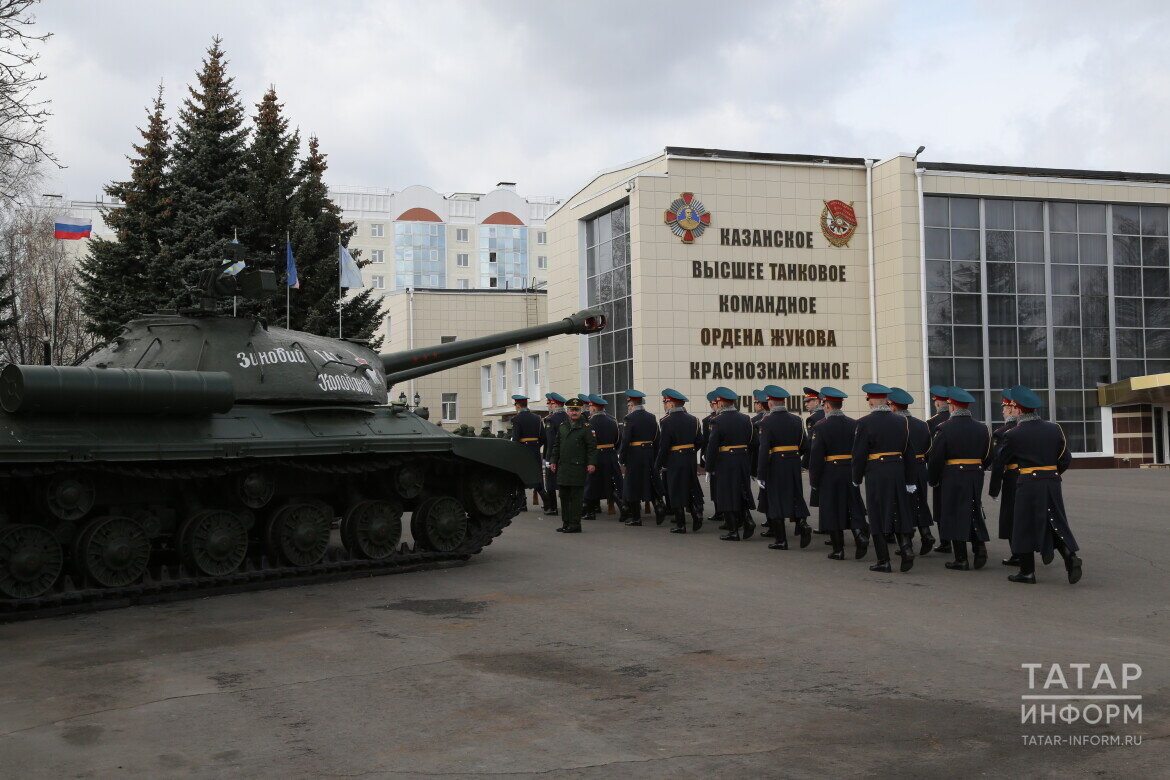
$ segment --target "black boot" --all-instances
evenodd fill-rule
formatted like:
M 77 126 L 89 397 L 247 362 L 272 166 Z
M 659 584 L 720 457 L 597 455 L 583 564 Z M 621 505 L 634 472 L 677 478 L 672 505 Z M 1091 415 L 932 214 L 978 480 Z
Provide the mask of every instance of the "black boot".
M 921 537 L 921 543 L 919 555 L 925 555 L 931 552 L 935 545 L 936 541 L 932 534 L 929 526 L 923 526 L 919 529 Z
M 641 506 L 639 501 L 630 501 L 625 504 L 623 515 L 628 518 L 625 523 L 626 526 L 635 527 L 642 525 L 641 516 Z
M 726 527 L 727 533 L 719 538 L 725 541 L 740 541 L 740 537 L 738 531 L 739 519 L 736 513 L 732 512 L 719 513 L 723 515 L 724 522 L 722 527 Z
M 1035 569 L 1035 554 L 1031 552 L 1018 556 L 1021 562 L 1019 572 L 1008 577 L 1009 581 L 1026 584 L 1036 584 Z
M 692 519 L 692 532 L 698 532 L 701 528 L 703 524 L 703 516 L 701 511 L 692 510 L 690 514 Z
M 730 529 L 729 523 L 723 513 L 716 512 L 712 517 L 708 518 L 708 521 L 713 523 L 723 518 L 717 529 L 726 531 Z
M 800 548 L 804 549 L 811 543 L 812 535 L 812 529 L 805 518 L 801 518 L 797 520 L 796 529 L 800 538 Z
M 946 562 L 945 567 L 948 569 L 965 571 L 970 570 L 970 565 L 968 559 L 967 546 L 966 542 L 956 541 L 952 541 L 954 556 L 954 560 Z
M 952 553 L 952 548 L 950 540 L 942 539 L 936 547 L 936 551 L 942 554 L 948 554 Z
M 880 561 L 875 564 L 870 566 L 868 570 L 875 572 L 888 573 L 892 573 L 892 567 L 889 559 L 884 561 Z
M 686 520 L 683 510 L 676 510 L 674 513 L 674 527 L 670 528 L 670 533 L 686 534 Z
M 913 567 L 915 556 L 912 541 L 912 537 L 908 535 L 895 534 L 895 538 L 901 552 L 900 571 L 904 573 L 909 571 Z
M 783 519 L 769 521 L 770 525 L 774 532 L 774 542 L 768 545 L 769 549 L 784 550 L 790 549 L 786 537 L 786 530 L 784 524 Z
M 653 502 L 653 507 L 656 521 L 656 525 L 662 525 L 667 516 L 667 510 L 664 502 L 660 499 Z
M 763 525 L 764 530 L 762 530 L 760 534 L 761 538 L 772 538 L 774 535 L 773 527 L 771 519 L 766 519 Z
M 1082 575 L 1082 563 L 1078 556 L 1068 548 L 1058 536 L 1054 540 L 1055 544 L 1055 548 L 1059 553 L 1064 561 L 1069 583 L 1074 584 L 1080 580 Z
M 855 541 L 855 560 L 863 559 L 867 555 L 869 546 L 869 535 L 858 529 L 852 529 L 852 533 Z
M 976 570 L 982 569 L 986 565 L 988 558 L 988 553 L 986 545 L 981 539 L 977 539 L 972 540 L 973 558 L 973 562 L 972 566 Z
M 1013 554 L 1013 555 L 1001 561 L 1002 565 L 1006 566 L 1017 567 L 1021 565 L 1021 556 Z
M 871 540 L 874 546 L 877 563 L 870 567 L 870 571 L 890 573 L 892 569 L 890 561 L 888 545 L 884 534 L 879 533 L 871 535 Z
M 750 510 L 742 510 L 742 518 L 741 523 L 743 527 L 743 539 L 747 540 L 753 535 L 757 525 L 751 517 Z
M 830 539 L 833 545 L 833 551 L 829 554 L 828 558 L 834 560 L 844 560 L 845 556 L 844 551 L 844 532 L 839 530 L 829 532 Z

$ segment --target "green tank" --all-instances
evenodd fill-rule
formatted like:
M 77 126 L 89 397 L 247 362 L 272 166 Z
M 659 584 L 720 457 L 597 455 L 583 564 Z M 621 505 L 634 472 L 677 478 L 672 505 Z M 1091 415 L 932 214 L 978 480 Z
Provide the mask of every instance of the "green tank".
M 124 325 L 120 335 L 77 367 L 7 365 L 0 378 L 0 617 L 98 604 L 138 603 L 178 594 L 306 582 L 466 559 L 488 545 L 524 506 L 523 484 L 539 482 L 539 464 L 523 446 L 507 441 L 454 435 L 427 421 L 427 413 L 393 399 L 393 384 L 500 354 L 507 346 L 557 335 L 593 333 L 606 326 L 601 312 L 583 311 L 558 322 L 390 354 L 377 354 L 361 342 L 329 338 L 270 326 L 257 319 L 215 314 L 216 297 L 276 289 L 273 273 L 206 276 L 206 296 L 200 310 L 147 316 Z M 412 547 L 401 542 L 403 514 L 410 513 Z M 336 525 L 344 549 L 329 544 Z

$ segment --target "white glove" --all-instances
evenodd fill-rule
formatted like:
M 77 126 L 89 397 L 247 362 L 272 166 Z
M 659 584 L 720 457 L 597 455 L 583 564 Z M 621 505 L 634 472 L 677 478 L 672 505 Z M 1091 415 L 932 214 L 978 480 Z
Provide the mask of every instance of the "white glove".
M 756 480 L 758 485 L 760 489 L 765 489 L 765 485 L 764 481 Z
M 709 484 L 710 480 L 711 472 L 707 471 L 705 475 L 705 482 Z
M 858 488 L 860 488 L 860 484 L 858 483 L 851 483 L 853 487 Z
M 907 485 L 906 487 L 906 491 L 910 494 L 914 494 L 917 490 L 917 486 L 915 485 Z
M 1000 500 L 999 496 L 994 496 L 996 497 L 991 497 L 991 500 L 998 503 Z
M 550 466 L 550 462 L 546 460 L 543 461 L 543 465 L 546 469 L 547 468 Z

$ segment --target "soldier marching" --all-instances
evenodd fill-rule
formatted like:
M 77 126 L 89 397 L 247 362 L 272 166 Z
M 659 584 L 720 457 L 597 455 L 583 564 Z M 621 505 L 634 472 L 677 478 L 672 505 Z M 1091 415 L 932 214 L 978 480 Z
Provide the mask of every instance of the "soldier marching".
M 580 533 L 582 518 L 595 519 L 602 500 L 618 503 L 625 526 L 642 526 L 643 505 L 653 505 L 658 525 L 671 518 L 671 534 L 695 534 L 704 526 L 703 501 L 710 496 L 724 541 L 744 541 L 754 536 L 753 510 L 763 514 L 772 550 L 789 550 L 786 522 L 793 522 L 800 548 L 809 546 L 812 508 L 816 510 L 817 532 L 828 534 L 832 560 L 845 560 L 846 530 L 853 537 L 854 559 L 865 559 L 872 544 L 876 559 L 871 572 L 893 572 L 892 552 L 900 558 L 898 570 L 909 573 L 918 559 L 933 552 L 953 555 L 944 568 L 964 572 L 986 566 L 990 536 L 982 503 L 985 474 L 990 470 L 989 496 L 998 503 L 997 536 L 1011 545 L 1003 564 L 1020 569 L 1008 579 L 1023 584 L 1036 583 L 1036 553 L 1047 564 L 1060 554 L 1070 584 L 1080 580 L 1084 568 L 1063 501 L 1060 477 L 1072 461 L 1062 428 L 1041 418 L 1042 399 L 1023 385 L 1002 392 L 1003 424 L 992 431 L 970 413 L 974 397 L 962 388 L 936 385 L 929 388 L 934 414 L 924 421 L 910 414 L 914 396 L 902 389 L 869 382 L 862 387 L 871 412 L 857 421 L 841 411 L 848 394 L 834 387 L 803 388 L 805 419 L 787 409 L 789 393 L 775 384 L 753 392 L 755 416 L 739 412 L 740 396 L 725 386 L 706 394 L 711 412 L 700 419 L 687 410 L 688 398 L 673 387 L 661 390 L 662 419 L 647 410 L 645 392 L 626 390 L 627 413 L 620 423 L 612 417 L 602 396 L 582 394 L 567 401 L 557 393 L 547 393 L 549 414 L 542 423 L 527 407 L 527 397 L 514 396 L 513 440 L 532 449 L 545 465 L 544 482 L 530 486 L 543 501 L 546 513 L 562 515 L 561 532 Z M 810 490 L 806 501 L 802 473 L 807 469 Z

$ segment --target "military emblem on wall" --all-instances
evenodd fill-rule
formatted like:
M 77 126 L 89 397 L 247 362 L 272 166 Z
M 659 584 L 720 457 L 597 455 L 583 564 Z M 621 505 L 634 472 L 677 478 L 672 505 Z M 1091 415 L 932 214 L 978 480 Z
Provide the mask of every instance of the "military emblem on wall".
M 839 200 L 826 201 L 820 220 L 820 227 L 825 238 L 833 247 L 847 247 L 858 226 L 858 221 L 852 203 L 847 204 Z
M 664 213 L 664 220 L 674 234 L 679 237 L 685 243 L 693 243 L 694 239 L 702 235 L 711 222 L 711 214 L 693 194 L 688 192 L 675 199 Z

